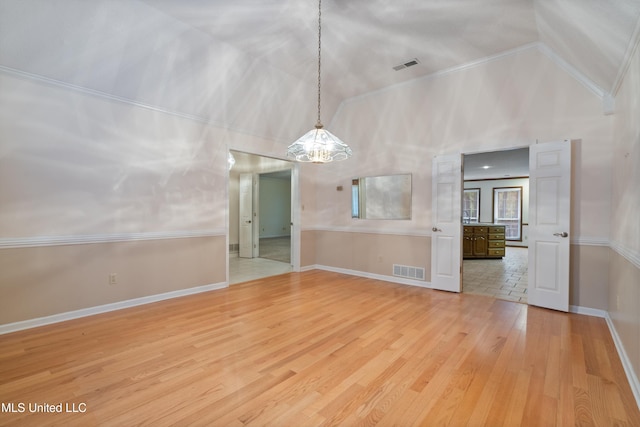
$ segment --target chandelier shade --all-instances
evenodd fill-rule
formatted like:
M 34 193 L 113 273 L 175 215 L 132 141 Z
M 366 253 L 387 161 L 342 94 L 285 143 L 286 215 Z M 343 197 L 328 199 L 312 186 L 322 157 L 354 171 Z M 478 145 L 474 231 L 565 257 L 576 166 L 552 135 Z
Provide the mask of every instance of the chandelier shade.
M 287 155 L 299 162 L 326 163 L 334 161 L 344 160 L 350 157 L 352 154 L 350 147 L 333 134 L 321 127 L 316 127 L 305 134 L 288 147 Z
M 325 163 L 348 159 L 352 154 L 350 147 L 333 134 L 323 128 L 320 117 L 321 109 L 321 0 L 318 0 L 318 74 L 317 97 L 317 122 L 314 129 L 310 130 L 288 147 L 287 153 L 287 157 L 292 158 L 300 162 Z

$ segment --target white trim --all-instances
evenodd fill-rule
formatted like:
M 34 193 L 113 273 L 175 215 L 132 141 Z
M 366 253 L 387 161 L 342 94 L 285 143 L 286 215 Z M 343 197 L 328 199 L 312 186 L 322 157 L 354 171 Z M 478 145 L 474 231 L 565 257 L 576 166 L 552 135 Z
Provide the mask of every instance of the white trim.
M 636 404 L 640 409 L 640 382 L 634 371 L 633 366 L 626 352 L 621 339 L 618 334 L 614 324 L 608 312 L 604 310 L 595 309 L 586 307 L 574 306 L 570 306 L 570 312 L 583 315 L 588 315 L 605 319 L 619 356 L 629 383 L 631 389 L 636 400 Z
M 616 96 L 622 84 L 634 57 L 636 51 L 640 45 L 640 19 L 638 19 L 635 27 L 624 55 L 624 57 L 611 90 L 611 94 L 614 98 Z
M 120 242 L 173 239 L 188 238 L 211 237 L 225 236 L 225 230 L 213 230 L 185 231 L 151 232 L 135 233 L 125 233 L 82 235 L 50 236 L 16 237 L 17 238 L 0 238 L 0 249 L 5 249 L 29 247 L 54 246 L 67 245 L 86 244 Z
M 495 61 L 514 54 L 538 48 L 539 49 L 540 42 L 533 42 L 513 49 L 507 50 L 497 54 L 489 56 L 473 61 L 434 72 L 430 74 L 394 84 L 375 90 L 351 97 L 342 101 L 339 106 L 336 113 L 340 112 L 343 104 L 358 100 L 369 96 L 378 94 L 393 90 L 403 86 L 426 80 L 430 80 L 441 77 L 481 65 Z
M 21 78 L 34 81 L 84 94 L 114 101 L 171 115 L 180 117 L 199 122 L 219 126 L 223 124 L 211 120 L 203 116 L 181 113 L 131 99 L 107 93 L 102 91 L 96 90 L 40 75 L 0 65 L 0 71 Z
M 537 45 L 539 51 L 552 61 L 552 62 L 565 71 L 603 101 L 605 97 L 606 91 L 577 69 L 562 58 L 549 47 L 543 43 L 539 42 Z
M 573 66 L 563 59 L 550 48 L 542 42 L 534 42 L 519 47 L 463 64 L 438 71 L 431 74 L 395 84 L 346 99 L 341 102 L 331 122 L 341 112 L 343 105 L 369 96 L 378 94 L 421 81 L 434 79 L 471 68 L 482 65 L 516 54 L 530 50 L 535 49 L 542 53 L 556 65 L 565 71 L 602 100 L 604 98 L 606 91 Z
M 623 257 L 631 263 L 637 268 L 640 269 L 640 252 L 634 250 L 630 248 L 619 242 L 612 241 L 610 244 L 610 248 L 618 254 Z
M 569 312 L 582 315 L 593 316 L 591 317 L 607 318 L 608 316 L 607 311 L 603 310 L 586 307 L 570 305 L 569 308 Z
M 333 232 L 354 233 L 388 235 L 415 237 L 431 237 L 433 234 L 431 230 L 419 229 L 406 230 L 394 229 L 383 229 L 370 227 L 362 228 L 360 227 L 356 228 L 345 226 L 321 226 L 317 227 L 307 227 L 301 230 L 305 232 L 310 231 Z M 608 239 L 595 237 L 576 237 L 569 242 L 573 245 L 588 246 L 596 246 L 609 247 L 610 243 Z
M 269 139 L 279 143 L 286 143 L 291 141 L 289 139 L 279 138 L 269 138 L 246 129 L 238 128 L 218 120 L 213 120 L 209 117 L 194 114 L 184 113 L 150 104 L 145 103 L 132 99 L 85 87 L 40 75 L 0 65 L 0 71 L 13 76 L 27 80 L 34 81 L 51 86 L 61 88 L 86 95 L 121 103 L 193 121 L 220 128 L 228 131 L 232 131 L 258 138 Z
M 431 283 L 429 282 L 410 279 L 403 278 L 392 276 L 382 275 L 360 271 L 334 267 L 315 264 L 317 265 L 307 266 L 301 271 L 307 271 L 315 269 L 333 272 L 355 276 L 400 284 L 421 287 L 431 289 Z
M 95 315 L 142 305 L 185 296 L 222 289 L 228 287 L 228 282 L 206 285 L 184 289 L 117 302 L 53 315 L 44 317 L 0 325 L 0 335 L 33 328 L 66 321 Z
M 609 247 L 610 243 L 608 239 L 591 237 L 582 237 L 578 236 L 577 238 L 569 240 L 571 245 L 590 246 L 598 246 Z
M 640 382 L 635 372 L 632 364 L 625 350 L 622 340 L 618 334 L 614 324 L 608 313 L 607 313 L 605 318 L 613 340 L 625 372 L 631 389 L 636 401 L 637 406 L 640 410 Z
M 411 230 L 387 229 L 383 229 L 371 227 L 363 228 L 357 228 L 342 226 L 337 226 L 333 227 L 311 227 L 305 228 L 301 231 L 312 231 L 335 232 L 370 234 L 389 235 L 393 235 L 413 237 L 430 237 L 433 233 L 429 230 L 425 230 L 415 229 Z

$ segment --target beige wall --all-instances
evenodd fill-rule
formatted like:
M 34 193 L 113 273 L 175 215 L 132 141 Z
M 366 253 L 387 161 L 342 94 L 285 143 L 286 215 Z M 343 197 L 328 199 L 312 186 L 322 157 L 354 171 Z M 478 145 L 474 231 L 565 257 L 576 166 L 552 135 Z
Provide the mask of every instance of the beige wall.
M 159 294 L 207 285 L 224 284 L 226 280 L 225 236 L 211 237 L 83 244 L 0 249 L 0 325 L 6 324 Z M 110 273 L 116 273 L 118 282 L 112 286 L 109 282 Z
M 300 245 L 301 249 L 301 254 L 300 265 L 301 269 L 312 267 L 317 264 L 316 259 L 317 259 L 316 248 L 316 231 L 309 230 L 305 230 L 301 232 L 301 241 Z
M 371 233 L 324 231 L 315 231 L 316 259 L 316 264 L 326 266 L 379 275 L 392 276 L 394 263 L 414 267 L 420 267 L 425 269 L 426 281 L 430 280 L 431 261 L 430 254 L 430 238 L 422 236 L 400 235 Z
M 609 273 L 609 313 L 637 377 L 640 376 L 640 119 L 640 50 L 637 43 L 632 59 L 616 98 L 615 115 L 615 132 L 613 149 L 613 173 L 611 199 L 612 212 L 611 233 L 612 252 Z
M 572 244 L 570 248 L 570 287 L 569 304 L 573 306 L 596 309 L 606 311 L 608 307 L 609 298 L 608 291 L 609 255 L 610 249 L 606 246 L 580 245 Z
M 611 259 L 609 279 L 609 314 L 637 379 L 640 374 L 640 268 L 615 251 L 611 251 Z

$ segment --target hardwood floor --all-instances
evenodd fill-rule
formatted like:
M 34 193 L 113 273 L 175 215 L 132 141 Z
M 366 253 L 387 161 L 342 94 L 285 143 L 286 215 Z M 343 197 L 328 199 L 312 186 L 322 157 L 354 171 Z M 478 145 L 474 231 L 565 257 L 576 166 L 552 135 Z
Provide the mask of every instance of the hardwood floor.
M 303 273 L 292 273 L 237 285 L 224 289 L 0 336 L 0 426 L 93 425 L 319 426 L 330 425 L 572 426 L 639 426 L 640 415 L 604 319 L 561 313 L 477 295 L 453 294 L 316 270 Z M 60 405 L 63 413 L 31 412 L 35 404 Z M 65 412 L 65 404 L 78 412 Z M 11 402 L 16 413 L 9 412 Z

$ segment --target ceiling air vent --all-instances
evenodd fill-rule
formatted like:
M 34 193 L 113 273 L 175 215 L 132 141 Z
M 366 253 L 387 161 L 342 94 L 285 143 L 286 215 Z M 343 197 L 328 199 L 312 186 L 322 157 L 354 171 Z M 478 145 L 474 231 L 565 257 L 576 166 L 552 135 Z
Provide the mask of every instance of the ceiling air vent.
M 419 62 L 417 58 L 414 58 L 404 63 L 393 67 L 394 70 L 397 71 L 413 66 L 419 64 Z

